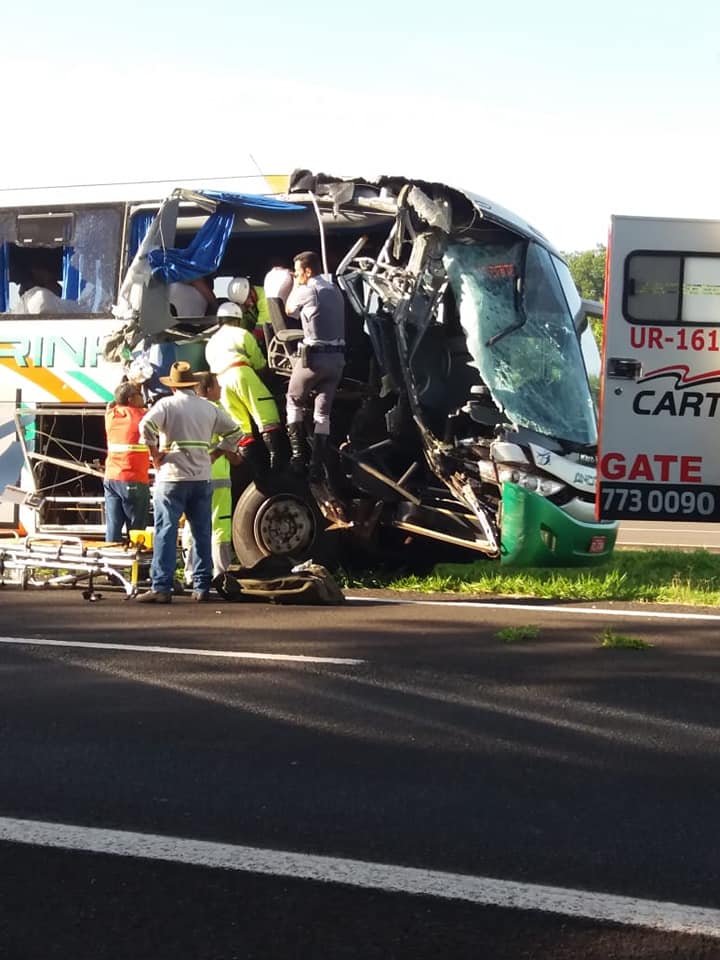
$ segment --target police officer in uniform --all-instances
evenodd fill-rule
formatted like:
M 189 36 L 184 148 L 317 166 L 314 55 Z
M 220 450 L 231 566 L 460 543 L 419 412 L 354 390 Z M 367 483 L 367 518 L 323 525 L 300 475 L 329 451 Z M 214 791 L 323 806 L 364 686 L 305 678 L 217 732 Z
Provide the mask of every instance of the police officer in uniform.
M 299 471 L 304 467 L 304 410 L 310 395 L 314 391 L 312 450 L 309 475 L 310 482 L 321 482 L 324 478 L 331 410 L 336 391 L 344 369 L 345 335 L 345 318 L 344 301 L 340 290 L 322 275 L 322 267 L 318 253 L 306 251 L 294 256 L 294 286 L 286 301 L 286 312 L 289 317 L 299 317 L 304 334 L 289 382 L 286 402 L 288 435 L 292 452 L 291 467 Z

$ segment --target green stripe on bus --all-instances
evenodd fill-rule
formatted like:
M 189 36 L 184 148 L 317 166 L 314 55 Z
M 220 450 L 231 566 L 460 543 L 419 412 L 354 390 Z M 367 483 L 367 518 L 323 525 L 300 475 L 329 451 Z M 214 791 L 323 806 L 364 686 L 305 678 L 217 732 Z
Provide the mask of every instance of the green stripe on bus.
M 81 371 L 71 370 L 67 372 L 79 382 L 95 393 L 98 399 L 108 402 L 113 399 L 113 392 L 109 391 L 102 385 Z

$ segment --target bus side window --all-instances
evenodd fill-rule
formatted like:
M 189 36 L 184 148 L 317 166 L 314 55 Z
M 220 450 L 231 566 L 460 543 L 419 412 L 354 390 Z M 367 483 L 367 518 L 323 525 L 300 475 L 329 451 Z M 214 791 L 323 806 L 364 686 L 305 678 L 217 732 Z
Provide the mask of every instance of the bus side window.
M 108 314 L 114 300 L 119 266 L 121 219 L 119 211 L 114 209 L 79 208 L 73 211 L 44 213 L 7 211 L 0 214 L 0 313 L 9 314 L 54 316 Z

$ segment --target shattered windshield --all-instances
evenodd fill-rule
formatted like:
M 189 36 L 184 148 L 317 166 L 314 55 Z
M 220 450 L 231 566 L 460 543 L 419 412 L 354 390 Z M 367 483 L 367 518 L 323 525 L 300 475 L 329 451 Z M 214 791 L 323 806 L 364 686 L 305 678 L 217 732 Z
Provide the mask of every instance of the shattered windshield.
M 538 244 L 510 236 L 505 240 L 480 244 L 451 244 L 446 251 L 445 264 L 458 307 L 460 322 L 465 332 L 469 351 L 494 398 L 512 422 L 541 434 L 580 445 L 595 444 L 597 439 L 595 414 L 584 365 L 570 310 L 550 254 Z

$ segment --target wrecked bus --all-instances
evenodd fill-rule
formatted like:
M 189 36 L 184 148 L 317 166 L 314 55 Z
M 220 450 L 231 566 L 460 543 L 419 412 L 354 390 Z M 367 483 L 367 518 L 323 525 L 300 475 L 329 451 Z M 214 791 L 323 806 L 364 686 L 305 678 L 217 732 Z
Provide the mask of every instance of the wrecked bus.
M 232 540 L 241 565 L 252 566 L 267 557 L 324 559 L 343 544 L 352 556 L 368 556 L 394 542 L 440 543 L 517 565 L 570 565 L 600 562 L 612 552 L 618 525 L 594 520 L 597 422 L 579 339 L 585 312 L 564 261 L 543 236 L 513 214 L 473 194 L 441 184 L 387 177 L 372 181 L 337 178 L 297 171 L 284 194 L 272 197 L 179 189 L 163 203 L 127 268 L 113 312 L 122 325 L 104 342 L 101 362 L 118 370 L 141 358 L 158 367 L 154 351 L 204 367 L 204 343 L 217 322 L 214 317 L 176 318 L 171 313 L 167 288 L 179 257 L 188 276 L 213 273 L 216 293 L 222 295 L 232 277 L 245 276 L 258 285 L 271 265 L 290 265 L 299 250 L 316 249 L 346 300 L 346 370 L 333 409 L 331 482 L 319 488 L 285 471 L 262 471 L 236 488 Z M 276 310 L 264 330 L 274 393 L 281 404 L 300 336 Z

